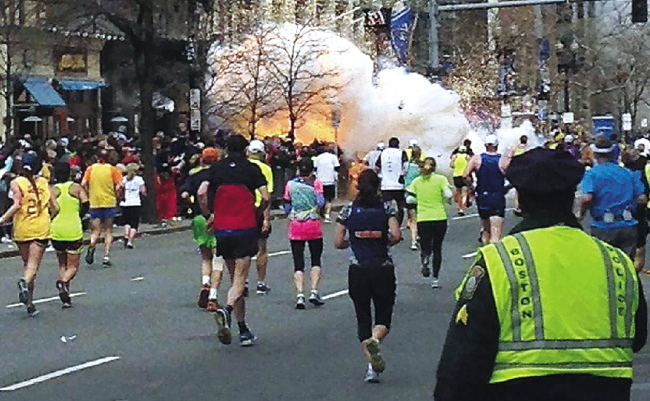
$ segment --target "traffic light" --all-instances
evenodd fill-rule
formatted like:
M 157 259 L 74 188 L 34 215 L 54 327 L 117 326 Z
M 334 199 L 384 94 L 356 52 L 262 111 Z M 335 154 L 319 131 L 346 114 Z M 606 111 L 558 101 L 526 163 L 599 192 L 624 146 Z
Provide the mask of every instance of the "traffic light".
M 643 23 L 647 22 L 648 18 L 648 0 L 632 0 L 632 23 Z

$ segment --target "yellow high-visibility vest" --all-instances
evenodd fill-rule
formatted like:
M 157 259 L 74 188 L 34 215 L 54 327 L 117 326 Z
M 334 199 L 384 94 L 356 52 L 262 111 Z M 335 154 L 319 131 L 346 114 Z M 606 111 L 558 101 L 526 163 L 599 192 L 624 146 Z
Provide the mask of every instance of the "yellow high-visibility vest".
M 519 378 L 559 374 L 587 374 L 616 378 L 633 378 L 632 345 L 635 334 L 634 318 L 639 304 L 638 278 L 631 260 L 624 252 L 590 236 L 581 230 L 564 226 L 554 226 L 525 232 L 505 237 L 501 242 L 480 248 L 489 275 L 500 325 L 499 346 L 490 383 L 497 383 Z

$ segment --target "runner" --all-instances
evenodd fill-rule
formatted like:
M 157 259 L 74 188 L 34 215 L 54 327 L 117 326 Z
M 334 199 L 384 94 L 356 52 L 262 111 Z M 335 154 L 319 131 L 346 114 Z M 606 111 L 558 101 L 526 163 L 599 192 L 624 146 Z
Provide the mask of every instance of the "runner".
M 224 263 L 222 258 L 215 259 L 216 238 L 213 234 L 209 222 L 202 214 L 197 196 L 198 187 L 209 178 L 209 168 L 218 160 L 220 155 L 214 147 L 206 147 L 201 154 L 201 166 L 192 172 L 181 188 L 181 197 L 190 202 L 193 218 L 191 222 L 194 240 L 199 249 L 202 261 L 201 265 L 202 285 L 198 299 L 198 306 L 210 312 L 216 312 L 218 308 L 218 289 L 221 283 Z
M 0 226 L 13 219 L 13 238 L 18 246 L 23 263 L 23 269 L 22 276 L 18 283 L 20 302 L 27 306 L 27 313 L 33 317 L 39 313 L 33 303 L 34 284 L 45 250 L 51 237 L 51 223 L 50 218 L 58 213 L 58 207 L 54 198 L 50 192 L 47 180 L 35 174 L 42 169 L 42 164 L 35 152 L 23 153 L 19 171 L 20 175 L 12 181 L 10 186 L 14 203 L 0 219 Z
M 131 249 L 135 248 L 133 243 L 138 231 L 141 214 L 142 197 L 147 195 L 144 179 L 137 174 L 140 167 L 137 163 L 129 163 L 126 167 L 126 171 L 127 175 L 123 178 L 122 185 L 124 189 L 124 200 L 120 203 L 123 219 L 124 217 L 124 243 L 126 248 Z
M 328 147 L 320 149 L 320 153 L 316 158 L 314 162 L 314 168 L 316 172 L 316 177 L 322 182 L 325 200 L 324 221 L 326 223 L 331 223 L 330 213 L 331 213 L 332 202 L 336 196 L 336 188 L 338 171 L 340 167 L 338 157 L 333 152 L 336 150 L 329 144 Z
M 268 226 L 268 230 L 264 231 L 262 225 L 264 219 L 270 219 L 270 205 L 262 211 L 262 214 L 258 214 L 258 228 L 260 237 L 258 241 L 258 252 L 256 258 L 256 268 L 258 277 L 257 290 L 257 295 L 265 295 L 271 290 L 266 283 L 266 273 L 268 262 L 268 252 L 267 245 L 268 239 L 271 233 L 271 225 Z M 250 161 L 258 166 L 265 177 L 267 189 L 269 193 L 273 193 L 273 173 L 271 167 L 264 162 L 266 155 L 265 145 L 262 141 L 256 140 L 252 140 L 248 148 L 249 161 Z M 256 199 L 255 205 L 258 209 L 261 202 L 261 194 L 256 190 Z
M 104 267 L 109 267 L 112 265 L 110 259 L 110 253 L 113 240 L 113 223 L 116 212 L 117 199 L 122 187 L 122 175 L 117 168 L 108 163 L 109 153 L 106 149 L 101 149 L 98 154 L 98 162 L 90 166 L 86 171 L 82 180 L 82 185 L 84 189 L 89 195 L 90 204 L 91 232 L 90 242 L 85 259 L 87 264 L 93 264 L 96 246 L 103 232 L 104 235 L 104 257 L 102 263 Z
M 463 175 L 468 164 L 469 158 L 466 146 L 460 146 L 455 153 L 452 154 L 450 166 L 452 169 L 452 173 L 455 190 L 455 200 L 458 207 L 458 216 L 465 216 L 465 210 L 468 204 L 468 192 L 467 183 Z
M 88 196 L 80 184 L 74 183 L 71 179 L 71 170 L 69 164 L 64 162 L 59 162 L 54 167 L 54 176 L 56 183 L 52 190 L 52 195 L 57 201 L 59 212 L 53 220 L 51 225 L 52 233 L 52 244 L 56 252 L 59 265 L 59 274 L 56 283 L 63 309 L 73 307 L 70 295 L 70 284 L 77 274 L 83 248 L 83 237 L 82 218 L 88 212 L 89 206 Z
M 405 163 L 404 169 L 405 173 L 405 186 L 408 187 L 420 174 L 420 169 L 423 161 L 421 148 L 416 144 L 412 144 L 410 148 L 409 147 L 410 153 L 409 161 Z M 408 215 L 407 223 L 411 236 L 411 250 L 416 251 L 418 250 L 417 244 L 418 240 L 418 232 L 415 205 L 410 205 L 407 203 L 406 207 Z
M 464 175 L 465 179 L 471 182 L 472 174 L 476 174 L 477 183 L 476 190 L 476 198 L 481 224 L 480 239 L 481 244 L 495 243 L 499 241 L 503 232 L 505 209 L 505 178 L 503 173 L 507 167 L 510 158 L 506 157 L 502 160 L 501 155 L 497 153 L 498 145 L 497 135 L 488 135 L 485 142 L 486 152 L 472 157 L 466 167 Z
M 252 346 L 256 338 L 245 323 L 245 299 L 243 295 L 252 257 L 258 253 L 257 212 L 266 209 L 270 201 L 265 179 L 259 167 L 247 160 L 245 154 L 248 142 L 242 135 L 232 135 L 226 140 L 227 156 L 210 167 L 208 180 L 203 181 L 198 192 L 201 209 L 207 221 L 213 220 L 213 226 L 217 241 L 217 255 L 223 257 L 231 277 L 231 283 L 225 308 L 220 308 L 214 316 L 218 326 L 218 338 L 224 344 L 230 344 L 232 339 L 231 332 L 231 315 L 233 311 L 238 322 L 241 346 Z M 259 208 L 255 209 L 255 192 L 258 188 L 262 199 Z M 262 223 L 262 230 L 268 232 L 270 221 L 265 218 Z M 209 196 L 214 196 L 214 202 L 210 206 L 208 200 Z
M 445 207 L 445 200 L 450 202 L 453 195 L 450 184 L 445 176 L 435 173 L 436 167 L 435 158 L 427 157 L 421 170 L 421 176 L 415 179 L 407 189 L 407 204 L 416 205 L 417 222 L 420 238 L 421 260 L 421 273 L 425 278 L 431 275 L 429 264 L 432 259 L 433 273 L 432 288 L 439 288 L 439 276 L 442 260 L 442 245 L 447 229 L 447 215 Z
M 358 339 L 361 343 L 361 347 L 368 364 L 364 381 L 372 383 L 379 382 L 379 374 L 385 370 L 386 364 L 380 350 L 380 343 L 387 335 L 391 327 L 392 315 L 396 292 L 396 281 L 393 261 L 388 248 L 402 241 L 400 226 L 396 218 L 397 211 L 395 202 L 386 203 L 382 201 L 379 195 L 380 179 L 373 170 L 365 170 L 360 175 L 358 183 L 359 194 L 356 199 L 342 210 L 338 217 L 335 232 L 334 244 L 337 249 L 351 248 L 350 263 L 348 275 L 349 294 L 354 304 L 357 322 Z M 371 310 L 371 301 L 374 305 L 374 325 Z
M 286 184 L 284 195 L 284 208 L 289 217 L 288 237 L 290 241 L 294 265 L 294 283 L 296 290 L 296 309 L 306 309 L 304 290 L 304 272 L 305 266 L 304 255 L 305 243 L 308 243 L 311 257 L 311 290 L 309 300 L 314 306 L 322 306 L 324 302 L 319 295 L 318 288 L 321 278 L 321 258 L 323 250 L 323 237 L 322 224 L 319 218 L 319 211 L 324 206 L 323 185 L 318 179 L 313 177 L 313 165 L 310 159 L 302 159 L 297 169 L 300 176 Z
M 404 216 L 404 210 L 406 206 L 404 188 L 404 173 L 403 168 L 404 164 L 407 160 L 406 155 L 399 147 L 400 143 L 398 138 L 394 137 L 389 140 L 388 148 L 383 151 L 377 161 L 377 167 L 379 167 L 379 172 L 381 176 L 381 191 L 384 202 L 395 200 L 398 206 L 398 212 L 397 217 L 401 226 Z

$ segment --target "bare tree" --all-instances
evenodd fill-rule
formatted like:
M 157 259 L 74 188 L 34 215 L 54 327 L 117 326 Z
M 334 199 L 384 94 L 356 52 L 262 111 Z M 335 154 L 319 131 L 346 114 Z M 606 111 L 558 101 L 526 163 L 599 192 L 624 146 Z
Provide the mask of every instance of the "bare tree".
M 320 30 L 309 25 L 287 25 L 285 30 L 277 31 L 273 38 L 267 43 L 267 48 L 269 71 L 275 82 L 281 94 L 283 104 L 289 118 L 289 138 L 295 138 L 296 129 L 300 128 L 309 112 L 320 105 L 333 102 L 337 92 L 346 84 L 340 81 L 340 73 L 337 68 L 328 66 L 326 58 L 330 53 L 323 39 L 319 34 Z
M 245 121 L 247 132 L 251 139 L 255 138 L 258 122 L 278 112 L 280 98 L 276 83 L 269 74 L 268 58 L 266 52 L 265 44 L 271 37 L 274 28 L 267 26 L 259 25 L 245 40 L 243 44 L 234 48 L 220 48 L 214 49 L 210 57 L 210 63 L 212 67 L 211 78 L 208 83 L 208 95 L 215 99 L 211 106 L 210 113 L 219 117 L 229 124 L 236 125 L 241 121 Z

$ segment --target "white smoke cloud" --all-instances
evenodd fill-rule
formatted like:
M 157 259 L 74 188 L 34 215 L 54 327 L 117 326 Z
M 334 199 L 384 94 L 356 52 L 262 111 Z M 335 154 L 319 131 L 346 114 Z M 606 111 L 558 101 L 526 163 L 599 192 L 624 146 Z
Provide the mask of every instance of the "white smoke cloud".
M 461 111 L 459 95 L 427 80 L 423 75 L 407 72 L 401 68 L 386 68 L 374 76 L 372 59 L 349 41 L 333 32 L 316 29 L 308 34 L 327 48 L 330 54 L 309 66 L 317 73 L 319 69 L 336 67 L 339 76 L 329 78 L 336 80 L 335 84 L 346 83 L 338 94 L 336 103 L 341 112 L 341 125 L 337 132 L 337 142 L 350 157 L 357 153 L 364 154 L 375 147 L 378 142 L 386 142 L 394 136 L 399 138 L 404 148 L 411 139 L 416 139 L 426 155 L 436 157 L 441 170 L 447 171 L 449 157 L 453 149 L 458 146 L 468 137 L 473 140 L 473 150 L 480 153 L 483 149 L 482 140 L 487 133 L 475 133 Z M 329 113 L 332 107 L 332 101 L 307 116 L 306 120 L 319 120 L 319 124 L 306 124 L 297 131 L 297 139 L 307 144 L 314 138 L 333 140 L 335 131 L 331 124 Z M 496 132 L 502 142 L 501 150 L 514 145 L 520 136 L 525 134 L 532 138 L 534 130 L 529 122 L 518 128 Z M 278 118 L 287 133 L 288 123 L 280 112 L 257 125 L 264 136 L 264 127 L 278 127 Z M 295 25 L 277 26 L 278 36 L 285 37 L 296 31 Z M 219 50 L 212 53 L 212 63 L 218 63 Z M 250 42 L 239 48 L 256 51 Z M 212 93 L 219 93 L 218 83 Z M 223 83 L 228 77 L 220 76 Z M 218 96 L 212 101 L 219 102 Z

